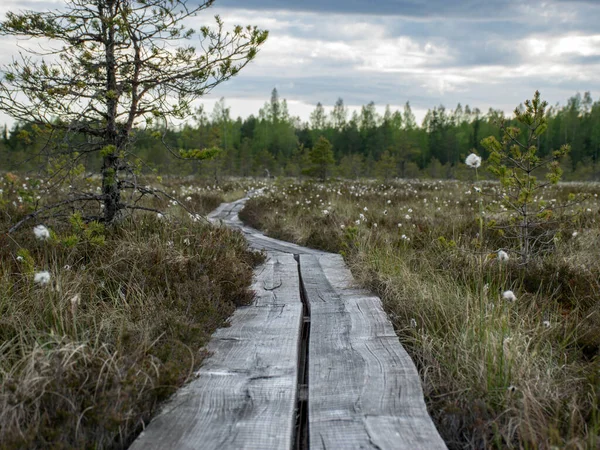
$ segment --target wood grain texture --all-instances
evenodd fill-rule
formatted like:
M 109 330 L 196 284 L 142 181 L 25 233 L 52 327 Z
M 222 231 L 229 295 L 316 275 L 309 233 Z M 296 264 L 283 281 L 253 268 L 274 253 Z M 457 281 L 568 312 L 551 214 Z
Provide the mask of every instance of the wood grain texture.
M 310 306 L 311 324 L 309 351 L 309 424 L 311 449 L 446 449 L 426 410 L 419 377 L 413 362 L 400 343 L 387 316 L 382 308 L 380 299 L 363 290 L 355 288 L 353 280 L 340 255 L 300 255 L 302 279 Z
M 294 430 L 299 336 L 302 318 L 302 305 L 299 293 L 299 281 L 297 263 L 291 254 L 269 253 L 267 262 L 256 272 L 253 288 L 258 295 L 252 306 L 239 308 L 230 319 L 230 327 L 217 330 L 207 348 L 213 354 L 204 363 L 198 373 L 198 378 L 183 388 L 170 400 L 131 446 L 133 450 L 160 449 L 291 449 Z

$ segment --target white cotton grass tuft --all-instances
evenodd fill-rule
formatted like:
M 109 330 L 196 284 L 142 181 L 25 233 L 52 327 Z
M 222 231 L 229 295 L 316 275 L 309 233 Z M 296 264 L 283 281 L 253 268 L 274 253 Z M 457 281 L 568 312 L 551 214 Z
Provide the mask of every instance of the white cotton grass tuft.
M 50 238 L 50 233 L 48 229 L 43 225 L 39 224 L 41 225 L 34 226 L 33 231 L 35 235 L 38 240 L 46 240 Z
M 34 274 L 34 282 L 43 285 L 49 284 L 51 276 L 49 272 L 47 271 L 42 271 Z
M 81 295 L 78 293 L 77 292 L 70 300 L 71 308 L 71 312 L 74 316 L 76 314 L 77 310 L 78 307 L 81 301 Z
M 508 290 L 503 292 L 502 297 L 505 300 L 512 302 L 516 301 L 517 299 L 515 295 L 512 290 Z
M 466 165 L 472 168 L 477 168 L 481 166 L 482 158 L 474 153 L 470 153 L 472 154 L 468 155 L 465 161 Z
M 502 262 L 505 262 L 509 260 L 509 256 L 508 253 L 502 250 L 499 250 L 497 256 L 498 256 L 498 260 Z

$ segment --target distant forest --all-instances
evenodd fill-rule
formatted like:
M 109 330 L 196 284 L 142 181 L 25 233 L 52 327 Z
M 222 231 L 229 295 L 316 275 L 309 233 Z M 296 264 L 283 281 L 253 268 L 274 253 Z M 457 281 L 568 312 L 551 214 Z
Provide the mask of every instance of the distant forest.
M 373 102 L 350 114 L 342 99 L 338 99 L 331 113 L 327 114 L 319 102 L 307 123 L 289 114 L 286 100 L 279 97 L 276 89 L 258 113 L 245 119 L 232 117 L 224 99 L 218 101 L 210 115 L 200 107 L 191 121 L 174 129 L 153 125 L 137 130 L 129 151 L 139 157 L 141 171 L 155 171 L 161 174 L 192 175 L 219 178 L 223 176 L 301 176 L 309 164 L 309 152 L 321 136 L 331 142 L 335 163 L 330 174 L 346 178 L 369 177 L 388 178 L 464 178 L 467 172 L 463 159 L 472 151 L 485 158 L 489 156 L 479 142 L 490 134 L 500 138 L 499 123 L 504 117 L 503 111 L 490 109 L 486 112 L 459 104 L 451 111 L 440 105 L 428 111 L 421 125 L 417 124 L 408 101 L 402 111 L 392 111 L 388 105 L 383 115 L 378 114 Z M 566 180 L 600 180 L 600 101 L 594 101 L 589 93 L 572 96 L 564 106 L 547 107 L 548 127 L 538 141 L 538 151 L 542 156 L 566 143 L 571 145 L 571 154 L 562 162 Z M 18 123 L 11 129 L 4 128 L 0 142 L 0 170 L 36 170 L 53 162 L 44 160 L 44 150 L 48 137 L 34 125 Z M 220 148 L 217 158 L 207 161 L 182 161 L 173 156 L 190 150 Z M 100 161 L 82 154 L 80 160 L 90 171 L 100 166 Z M 71 137 L 68 145 L 78 145 Z

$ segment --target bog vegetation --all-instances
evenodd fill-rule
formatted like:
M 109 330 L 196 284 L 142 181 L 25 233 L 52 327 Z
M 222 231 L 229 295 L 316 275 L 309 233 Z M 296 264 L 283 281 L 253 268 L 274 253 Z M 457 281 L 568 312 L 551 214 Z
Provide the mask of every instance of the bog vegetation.
M 29 45 L 0 70 L 0 109 L 17 120 L 14 129 L 2 139 L 1 170 L 19 169 L 19 174 L 2 172 L 0 183 L 0 331 L 0 448 L 125 448 L 148 421 L 160 402 L 193 376 L 204 355 L 201 350 L 211 333 L 231 314 L 236 305 L 247 303 L 253 296 L 249 289 L 253 268 L 261 256 L 249 251 L 241 234 L 211 227 L 203 216 L 226 198 L 240 196 L 241 186 L 156 185 L 157 177 L 143 178 L 144 162 L 131 148 L 138 132 L 190 116 L 192 102 L 236 74 L 254 58 L 268 33 L 255 27 L 236 25 L 228 32 L 218 16 L 211 27 L 188 28 L 196 15 L 213 5 L 214 0 L 195 2 L 184 0 L 66 0 L 61 10 L 8 12 L 0 27 L 0 35 L 29 39 Z M 165 141 L 160 149 L 186 161 L 206 159 L 220 151 L 213 148 L 171 148 Z M 151 139 L 160 143 L 162 134 L 154 128 Z M 195 35 L 198 50 L 189 42 Z
M 342 252 L 357 280 L 380 295 L 401 339 L 420 370 L 429 410 L 449 448 L 597 448 L 600 429 L 599 405 L 600 397 L 600 263 L 598 257 L 600 222 L 598 206 L 599 184 L 571 183 L 545 187 L 532 200 L 535 205 L 568 201 L 572 194 L 586 192 L 590 198 L 558 214 L 564 219 L 536 259 L 524 265 L 511 238 L 485 226 L 481 237 L 478 220 L 482 196 L 484 217 L 509 226 L 510 214 L 503 218 L 499 184 L 488 182 L 473 183 L 454 181 L 338 182 L 316 183 L 282 180 L 248 202 L 240 217 L 246 222 L 278 238 L 334 252 Z
M 246 242 L 240 233 L 210 226 L 201 216 L 214 209 L 222 201 L 239 197 L 245 188 L 237 184 L 217 186 L 166 181 L 169 192 L 181 198 L 186 210 L 174 202 L 148 205 L 163 210 L 163 214 L 139 213 L 135 220 L 127 219 L 117 227 L 106 227 L 96 222 L 85 223 L 78 212 L 20 228 L 14 233 L 0 236 L 0 448 L 124 448 L 149 420 L 160 402 L 193 377 L 205 355 L 202 348 L 214 330 L 221 326 L 237 305 L 249 303 L 253 294 L 249 289 L 253 268 L 260 260 L 260 254 L 248 251 Z M 0 228 L 6 229 L 48 196 L 46 181 L 8 173 L 0 181 Z M 92 179 L 87 186 L 72 187 L 93 190 L 101 185 Z

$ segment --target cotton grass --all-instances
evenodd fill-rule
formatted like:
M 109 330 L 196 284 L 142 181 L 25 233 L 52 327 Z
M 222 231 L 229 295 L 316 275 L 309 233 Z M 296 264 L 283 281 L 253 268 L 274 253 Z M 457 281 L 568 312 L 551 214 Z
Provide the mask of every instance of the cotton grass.
M 465 164 L 470 167 L 473 168 L 477 169 L 481 166 L 482 158 L 474 153 L 470 153 L 467 157 L 465 161 Z
M 509 260 L 509 256 L 508 253 L 502 250 L 499 250 L 497 256 L 498 256 L 498 260 L 502 262 L 505 262 Z
M 46 240 L 50 238 L 50 233 L 48 229 L 43 225 L 42 226 L 41 224 L 34 227 L 33 230 L 35 236 L 38 240 L 42 240 L 42 241 Z
M 517 299 L 517 298 L 512 290 L 507 290 L 502 293 L 502 298 L 507 301 L 511 302 L 515 302 Z
M 51 278 L 50 272 L 46 271 L 42 271 L 34 274 L 34 283 L 40 284 L 41 285 L 45 285 L 49 283 Z

